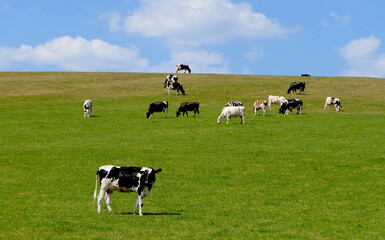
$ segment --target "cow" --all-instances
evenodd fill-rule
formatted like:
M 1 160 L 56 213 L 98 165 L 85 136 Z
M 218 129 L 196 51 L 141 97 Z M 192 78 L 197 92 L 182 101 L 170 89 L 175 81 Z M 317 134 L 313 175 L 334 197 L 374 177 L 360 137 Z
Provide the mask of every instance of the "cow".
M 245 107 L 241 106 L 227 106 L 229 107 L 224 107 L 222 111 L 217 120 L 217 124 L 220 124 L 223 118 L 226 117 L 226 124 L 228 124 L 230 118 L 233 117 L 240 117 L 241 119 L 241 124 L 245 124 Z
M 301 77 L 311 77 L 311 75 L 309 74 L 301 74 Z
M 177 64 L 176 67 L 176 73 L 180 72 L 178 71 L 183 71 L 183 69 L 185 74 L 186 72 L 187 71 L 188 71 L 190 75 L 191 71 L 191 70 L 189 66 L 190 65 L 184 64 Z
M 174 83 L 178 81 L 178 76 L 174 75 L 168 75 L 165 80 L 164 83 L 164 88 L 168 87 L 170 83 L 171 84 Z
M 297 114 L 302 114 L 302 108 L 303 104 L 302 100 L 298 99 L 288 99 L 290 100 L 286 100 L 281 106 L 279 110 L 280 115 L 281 114 L 285 114 L 288 115 L 290 111 L 291 113 L 293 108 L 297 108 Z
M 176 117 L 179 117 L 183 112 L 182 118 L 186 114 L 188 118 L 188 111 L 194 111 L 194 117 L 195 117 L 197 112 L 199 116 L 199 102 L 182 102 L 178 110 L 176 112 Z
M 109 213 L 112 213 L 111 202 L 111 195 L 113 191 L 126 192 L 136 192 L 138 196 L 133 212 L 135 215 L 139 206 L 139 215 L 143 216 L 142 210 L 144 203 L 144 197 L 149 196 L 151 188 L 155 182 L 156 178 L 156 174 L 161 172 L 163 170 L 161 169 L 154 170 L 156 169 L 145 167 L 118 167 L 112 166 L 106 174 L 105 170 L 101 166 L 96 173 L 96 178 L 100 177 L 100 190 L 97 198 L 98 200 L 97 212 L 100 214 L 103 212 L 101 208 L 103 200 L 105 200 Z M 97 180 L 96 185 L 95 190 L 97 190 Z M 102 168 L 102 171 L 99 170 Z
M 254 102 L 254 103 L 253 107 L 254 117 L 261 108 L 263 111 L 263 116 L 266 116 L 267 108 L 267 101 L 265 100 L 258 100 Z
M 154 102 L 152 103 L 151 103 L 148 110 L 146 114 L 146 116 L 149 120 L 151 118 L 153 113 L 156 113 L 156 117 L 158 117 L 158 112 L 164 112 L 164 117 L 165 119 L 168 111 L 168 102 Z
M 232 106 L 243 106 L 243 103 L 241 102 L 230 102 L 226 104 L 225 107 Z
M 327 97 L 326 100 L 324 107 L 324 111 L 325 110 L 327 106 L 329 108 L 332 104 L 334 107 L 335 105 L 336 111 L 340 111 L 341 107 L 341 103 L 339 98 L 331 97 Z
M 84 105 L 83 103 L 84 117 L 87 117 L 85 116 L 90 117 L 91 117 L 93 105 L 92 102 L 92 100 L 85 100 Z
M 94 203 L 96 202 L 97 196 L 97 186 L 101 184 L 101 180 L 106 177 L 109 172 L 113 167 L 117 168 L 121 168 L 118 166 L 110 165 L 107 165 L 99 167 L 96 173 L 96 181 L 94 193 Z
M 269 95 L 268 98 L 268 106 L 270 111 L 271 109 L 271 104 L 277 104 L 282 105 L 282 104 L 286 99 L 285 97 L 281 96 L 277 96 Z
M 300 90 L 299 94 L 304 93 L 306 83 L 304 82 L 292 82 L 287 92 L 288 95 L 291 91 L 295 94 L 297 94 L 297 89 Z
M 186 94 L 182 84 L 178 82 L 173 82 L 175 83 L 169 82 L 166 88 L 166 95 L 169 95 L 171 90 L 176 90 L 176 95 L 178 95 L 179 91 L 184 95 Z

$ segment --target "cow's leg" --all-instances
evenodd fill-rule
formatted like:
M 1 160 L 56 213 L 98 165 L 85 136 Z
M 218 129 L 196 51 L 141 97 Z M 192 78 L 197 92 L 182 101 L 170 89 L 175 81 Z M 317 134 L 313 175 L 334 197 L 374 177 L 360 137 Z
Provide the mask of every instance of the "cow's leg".
M 113 213 L 111 206 L 111 200 L 112 194 L 107 192 L 106 198 L 106 202 L 107 208 L 110 214 Z
M 241 117 L 241 124 L 245 124 L 245 119 L 244 115 L 239 116 Z
M 139 198 L 137 198 L 134 209 L 133 208 L 133 213 L 135 216 L 139 203 Z
M 135 206 L 133 212 L 134 216 L 136 213 L 139 206 L 139 215 L 142 216 L 143 216 L 142 210 L 143 204 L 144 206 L 144 202 L 143 200 L 144 196 L 143 192 L 140 194 L 138 194 L 138 198 L 137 198 Z
M 101 189 L 100 190 L 98 197 L 98 213 L 101 214 L 101 207 L 102 203 L 106 196 L 105 195 L 107 194 L 105 190 Z
M 144 194 L 142 193 L 139 197 L 138 195 L 139 207 L 139 215 L 142 216 L 143 216 L 142 210 L 144 203 Z

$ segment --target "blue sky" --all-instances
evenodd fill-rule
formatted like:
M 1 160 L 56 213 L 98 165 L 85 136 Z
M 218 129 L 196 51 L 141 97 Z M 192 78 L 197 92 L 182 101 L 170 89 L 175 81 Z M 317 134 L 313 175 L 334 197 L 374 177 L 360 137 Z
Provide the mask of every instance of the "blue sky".
M 299 75 L 305 72 L 315 76 L 352 76 L 385 77 L 385 16 L 383 12 L 385 8 L 385 1 L 380 0 L 193 0 L 7 0 L 0 0 L 0 71 L 85 71 L 108 72 L 154 72 L 171 73 L 175 71 L 175 64 L 182 63 L 189 64 L 193 73 L 214 73 L 268 75 Z

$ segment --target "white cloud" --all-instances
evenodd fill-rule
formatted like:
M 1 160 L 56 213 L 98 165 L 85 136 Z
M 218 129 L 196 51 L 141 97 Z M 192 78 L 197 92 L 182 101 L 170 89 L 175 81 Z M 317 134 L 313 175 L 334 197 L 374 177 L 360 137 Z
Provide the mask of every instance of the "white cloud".
M 281 26 L 275 21 L 268 18 L 263 14 L 255 12 L 249 4 L 241 3 L 234 4 L 229 0 L 156 0 L 143 0 L 141 6 L 135 10 L 130 15 L 123 18 L 122 28 L 129 34 L 139 34 L 146 37 L 156 37 L 165 39 L 170 42 L 182 43 L 197 46 L 204 44 L 211 44 L 224 42 L 233 39 L 252 39 L 275 38 L 282 38 L 293 32 L 298 31 L 298 28 L 288 29 Z M 116 30 L 117 18 L 115 14 L 110 20 Z
M 27 63 L 38 66 L 57 66 L 58 69 L 73 71 L 145 71 L 148 67 L 148 60 L 144 58 L 140 57 L 140 53 L 138 48 L 134 46 L 128 47 L 124 47 L 113 45 L 98 39 L 88 40 L 81 37 L 74 38 L 67 36 L 56 38 L 41 45 L 35 47 L 23 45 L 18 48 L 0 48 L 0 65 L 6 67 L 1 70 L 8 70 L 13 64 L 22 63 Z
M 385 53 L 378 53 L 378 49 L 381 44 L 381 40 L 373 36 L 369 36 L 371 37 L 357 39 L 352 41 L 348 43 L 344 46 L 340 48 L 340 54 L 342 58 L 346 61 L 350 68 L 344 70 L 341 75 L 348 76 L 355 76 L 378 77 L 385 77 Z

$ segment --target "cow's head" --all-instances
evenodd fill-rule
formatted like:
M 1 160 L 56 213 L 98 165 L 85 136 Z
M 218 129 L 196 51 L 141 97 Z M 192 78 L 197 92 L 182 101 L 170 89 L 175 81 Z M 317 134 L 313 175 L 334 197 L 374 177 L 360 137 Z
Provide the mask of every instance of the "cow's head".
M 181 113 L 178 109 L 178 111 L 176 111 L 176 117 L 178 117 L 182 114 Z
M 146 118 L 150 118 L 151 117 L 151 113 L 150 112 L 146 112 Z
M 288 103 L 286 102 L 284 102 L 281 106 L 279 110 L 279 114 L 285 114 L 285 113 L 288 108 Z

